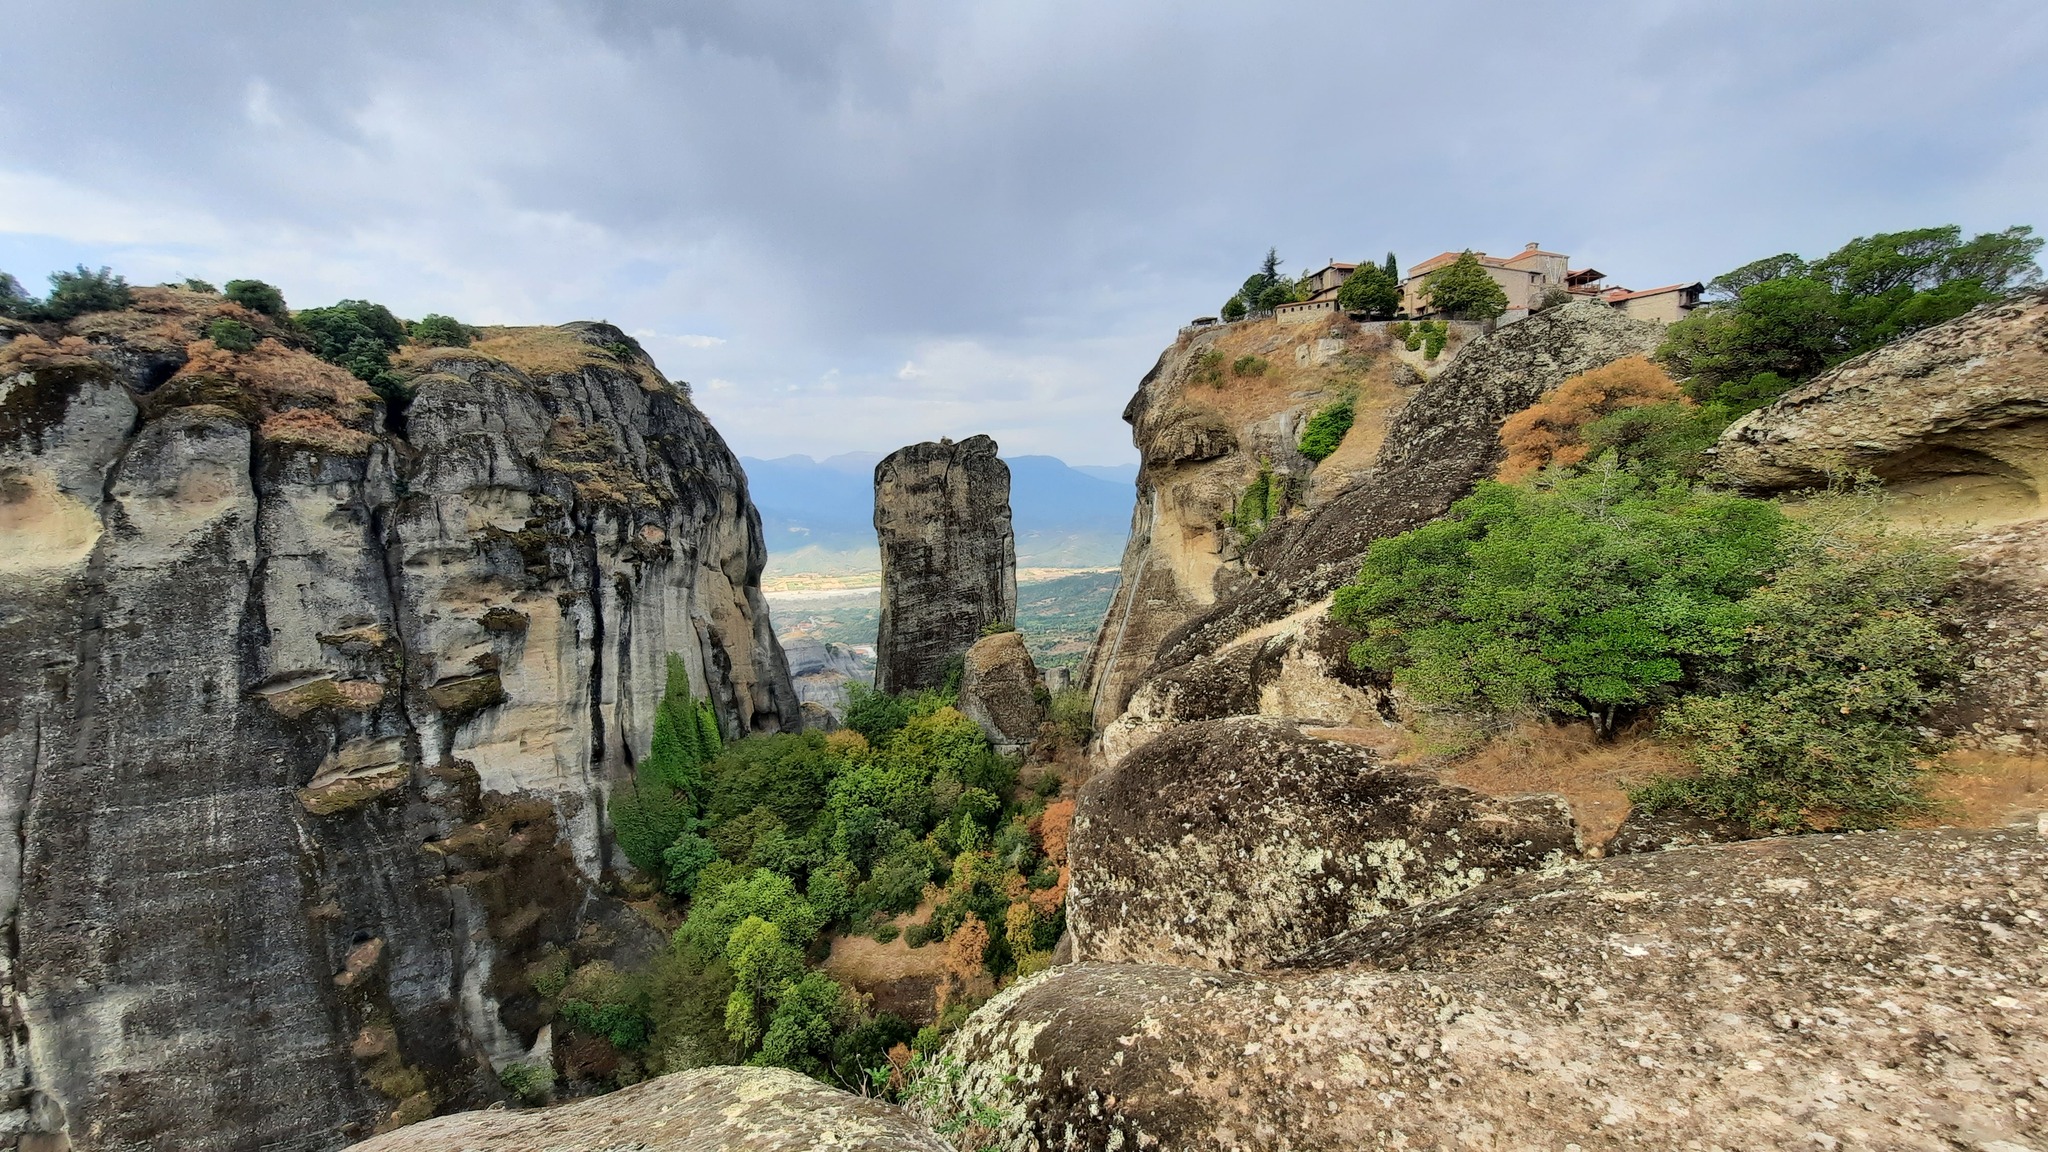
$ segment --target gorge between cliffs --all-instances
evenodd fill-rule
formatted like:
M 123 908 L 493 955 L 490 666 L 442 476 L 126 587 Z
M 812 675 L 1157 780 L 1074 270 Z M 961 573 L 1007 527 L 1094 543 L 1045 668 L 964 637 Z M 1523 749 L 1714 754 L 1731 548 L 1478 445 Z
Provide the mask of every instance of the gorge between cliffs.
M 1836 1147 L 2007 1151 L 2048 1146 L 2048 815 L 2036 786 L 2048 682 L 2048 294 L 2019 290 L 1820 369 L 1685 443 L 1711 399 L 1672 382 L 1665 327 L 1588 300 L 1416 337 L 1405 322 L 1339 313 L 1298 325 L 1263 311 L 1181 330 L 1124 410 L 1141 460 L 1119 586 L 1076 685 L 1048 691 L 1020 634 L 1008 471 L 987 436 L 908 446 L 876 468 L 884 672 L 831 711 L 800 703 L 760 585 L 768 550 L 741 464 L 690 397 L 621 329 L 599 321 L 396 339 L 379 374 L 324 359 L 304 322 L 187 286 L 135 289 L 122 306 L 0 325 L 0 810 L 14 834 L 0 839 L 2 1146 L 31 1150 L 879 1149 Z M 1446 600 L 1488 530 L 1573 516 L 1587 570 L 1620 524 L 1689 531 L 1664 568 L 1768 540 L 1699 613 L 1717 628 L 1637 697 L 1500 695 L 1424 677 Z M 1924 701 L 1887 712 L 1919 791 L 1888 809 L 1759 800 L 1763 767 L 1696 754 L 1721 715 L 1756 738 L 1817 673 L 1758 704 L 1763 630 L 1819 615 L 1771 594 L 1839 572 L 1852 539 L 1905 591 L 1869 609 L 1895 653 L 1926 639 Z M 1509 441 L 1591 386 L 1604 398 L 1517 481 Z M 1662 404 L 1673 424 L 1597 445 L 1594 420 Z M 1851 659 L 1839 715 L 1883 690 Z M 1496 644 L 1461 666 L 1501 667 Z

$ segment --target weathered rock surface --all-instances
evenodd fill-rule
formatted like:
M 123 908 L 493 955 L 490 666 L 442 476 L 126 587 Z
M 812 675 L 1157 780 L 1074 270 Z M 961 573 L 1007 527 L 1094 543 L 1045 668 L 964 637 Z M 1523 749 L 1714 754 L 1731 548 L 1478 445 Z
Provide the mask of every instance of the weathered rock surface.
M 1845 362 L 1730 426 L 1715 449 L 1716 466 L 1728 479 L 1751 489 L 1778 490 L 1824 485 L 1830 477 L 1866 468 L 1885 480 L 1889 489 L 1946 523 L 1994 523 L 2048 514 L 2048 320 L 2048 289 L 2001 304 L 1989 305 Z
M 418 394 L 393 433 L 380 401 L 354 378 L 288 345 L 291 335 L 213 295 L 144 288 L 133 310 L 80 317 L 67 330 L 9 328 L 0 362 L 0 813 L 20 831 L 0 848 L 4 993 L 15 1008 L 0 1048 L 8 1111 L 0 1125 L 84 1148 L 328 1149 L 407 1108 L 486 1103 L 498 1094 L 491 1063 L 526 1053 L 543 1022 L 523 968 L 535 949 L 579 941 L 585 919 L 606 912 L 591 884 L 608 864 L 605 798 L 646 744 L 668 652 L 679 652 L 730 734 L 794 725 L 798 707 L 756 583 L 765 555 L 738 463 L 702 416 L 615 327 L 498 330 L 475 349 L 413 350 L 400 362 Z M 228 354 L 199 337 L 216 315 L 236 315 L 269 336 L 250 353 Z M 389 1099 L 375 1085 L 405 1084 L 419 1099 Z
M 1229 720 L 1175 724 L 1110 770 L 1092 777 L 1080 793 L 1069 849 L 1073 866 L 1067 922 L 1078 960 L 1159 963 L 1210 968 L 1257 969 L 1375 919 L 1527 869 L 1556 867 L 1579 854 L 1575 825 L 1564 801 L 1547 795 L 1501 800 L 1441 783 L 1431 776 L 1385 766 L 1363 747 L 1305 735 L 1289 723 L 1240 716 Z
M 879 463 L 875 471 L 875 523 L 880 545 L 882 585 L 877 655 L 877 687 L 893 694 L 941 685 L 949 663 L 963 655 L 990 623 L 1014 620 L 1017 602 L 1014 541 L 1009 502 L 1009 470 L 992 439 L 981 434 L 962 441 L 924 442 L 900 449 Z
M 833 714 L 843 711 L 849 686 L 856 683 L 872 687 L 875 669 L 874 650 L 812 639 L 800 639 L 784 644 L 793 684 L 800 700 Z
M 1099 752 L 1104 763 L 1113 765 L 1172 724 L 1237 716 L 1263 716 L 1294 720 L 1316 727 L 1365 728 L 1384 725 L 1395 704 L 1392 692 L 1350 664 L 1347 653 L 1357 635 L 1329 620 L 1330 601 L 1325 598 L 1273 624 L 1257 628 L 1220 649 L 1142 682 L 1123 711 L 1101 734 Z
M 958 703 L 959 710 L 978 725 L 999 752 L 1015 752 L 1029 745 L 1036 737 L 1045 717 L 1039 694 L 1045 690 L 1020 632 L 1008 631 L 978 639 L 965 653 Z
M 2012 754 L 2048 752 L 2048 518 L 2004 525 L 1961 541 L 1956 547 L 1962 558 L 1962 574 L 1955 605 L 1961 641 L 1972 656 L 1953 701 L 1930 718 L 1930 724 L 1965 741 Z
M 1448 367 L 1419 387 L 1392 419 L 1372 467 L 1303 516 L 1284 521 L 1263 536 L 1244 558 L 1248 574 L 1239 594 L 1220 598 L 1216 605 L 1169 634 L 1159 648 L 1152 670 L 1160 671 L 1191 660 L 1256 627 L 1275 621 L 1325 596 L 1354 576 L 1369 544 L 1441 516 L 1480 479 L 1490 475 L 1502 453 L 1497 436 L 1500 423 L 1570 377 L 1621 358 L 1653 352 L 1662 330 L 1600 305 L 1576 303 L 1538 313 L 1473 342 Z
M 598 1098 L 532 1111 L 480 1111 L 440 1117 L 353 1146 L 352 1152 L 609 1152 L 897 1152 L 950 1152 L 949 1146 L 903 1110 L 880 1101 L 857 1097 L 785 1069 L 713 1067 L 665 1076 Z
M 2003 833 L 1920 832 L 1786 838 L 1633 856 L 1503 881 L 1390 918 L 1324 947 L 1314 959 L 1343 967 L 1256 975 L 1088 962 L 1053 970 L 999 993 L 948 1045 L 969 1069 L 948 1104 L 976 1096 L 1010 1110 L 1003 1146 L 1022 1148 L 1733 1148 L 2020 1149 L 2048 1142 L 2048 981 L 2048 840 L 2030 829 Z
M 1330 371 L 1351 374 L 1360 396 L 1357 421 L 1337 456 L 1313 466 L 1295 450 L 1301 422 L 1328 399 L 1327 390 L 1276 395 L 1263 406 L 1248 403 L 1241 380 L 1224 384 L 1221 397 L 1195 380 L 1203 353 L 1228 333 L 1213 332 L 1168 349 L 1124 412 L 1143 459 L 1121 586 L 1089 659 L 1088 676 L 1098 729 L 1107 728 L 1127 707 L 1145 679 L 1202 657 L 1328 596 L 1351 576 L 1369 543 L 1439 516 L 1498 462 L 1498 424 L 1573 374 L 1654 348 L 1660 330 L 1607 308 L 1581 304 L 1546 311 L 1473 341 L 1425 380 L 1367 334 L 1356 334 Z M 1295 509 L 1246 548 L 1226 524 L 1261 461 L 1288 490 Z M 1319 329 L 1303 327 L 1292 338 L 1320 342 Z

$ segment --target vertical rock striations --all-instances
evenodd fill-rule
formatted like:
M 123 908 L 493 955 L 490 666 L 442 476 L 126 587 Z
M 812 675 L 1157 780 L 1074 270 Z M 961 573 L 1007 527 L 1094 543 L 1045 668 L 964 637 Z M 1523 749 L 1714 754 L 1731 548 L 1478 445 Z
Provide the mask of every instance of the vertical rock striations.
M 990 622 L 1013 620 L 1016 610 L 1014 541 L 1009 503 L 1009 471 L 991 437 L 977 435 L 957 443 L 947 440 L 910 445 L 890 455 L 875 467 L 875 523 L 880 545 L 882 580 L 877 682 L 880 690 L 893 693 L 935 687 L 944 680 L 949 664 L 963 655 Z
M 524 969 L 540 947 L 577 945 L 585 923 L 611 914 L 595 883 L 612 863 L 604 814 L 610 789 L 645 752 L 667 653 L 679 652 L 730 735 L 796 726 L 799 708 L 757 584 L 766 553 L 738 464 L 706 420 L 624 335 L 607 324 L 491 331 L 474 349 L 409 349 L 399 360 L 415 399 L 395 415 L 354 378 L 292 347 L 293 335 L 214 296 L 148 288 L 131 309 L 33 330 L 0 322 L 0 804 L 17 833 L 0 846 L 1 989 L 18 1008 L 0 1042 L 8 1127 L 70 1148 L 331 1149 L 403 1115 L 493 1099 L 493 1067 L 529 1050 L 544 1024 Z M 227 353 L 199 336 L 209 319 L 233 313 L 269 336 L 248 353 Z

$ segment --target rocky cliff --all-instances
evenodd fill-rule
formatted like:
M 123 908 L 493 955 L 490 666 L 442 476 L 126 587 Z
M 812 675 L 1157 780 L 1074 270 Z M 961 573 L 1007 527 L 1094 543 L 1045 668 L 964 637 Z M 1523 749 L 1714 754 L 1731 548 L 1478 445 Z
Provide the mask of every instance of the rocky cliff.
M 1282 328 L 1267 320 L 1184 334 L 1147 376 L 1125 412 L 1143 461 L 1121 585 L 1091 654 L 1087 676 L 1098 728 L 1112 731 L 1147 683 L 1220 655 L 1234 643 L 1275 639 L 1290 646 L 1294 662 L 1317 662 L 1318 637 L 1301 637 L 1311 610 L 1349 577 L 1369 543 L 1439 516 L 1499 461 L 1499 423 L 1571 375 L 1653 348 L 1660 330 L 1599 305 L 1577 304 L 1556 309 L 1452 346 L 1452 354 L 1432 365 L 1408 354 L 1379 324 Z M 1302 424 L 1318 409 L 1345 395 L 1355 397 L 1356 421 L 1335 453 L 1317 464 L 1296 450 Z M 1370 702 L 1336 686 L 1318 664 L 1309 697 L 1331 696 L 1306 715 L 1336 722 Z M 1202 673 L 1202 697 L 1248 699 L 1237 711 L 1257 711 L 1262 686 L 1230 672 L 1222 685 Z M 1241 511 L 1246 492 L 1263 479 L 1274 515 L 1248 532 Z M 1254 376 L 1236 376 L 1222 364 L 1259 349 L 1270 365 Z M 1177 716 L 1141 706 L 1132 722 L 1214 718 L 1232 711 Z M 1262 666 L 1277 680 L 1285 662 L 1277 653 Z
M 606 324 L 487 330 L 473 348 L 407 349 L 398 362 L 413 399 L 394 411 L 353 377 L 298 350 L 292 332 L 209 294 L 150 288 L 129 309 L 0 335 L 0 805 L 16 832 L 0 851 L 10 1029 L 0 1052 L 13 1095 L 7 1126 L 79 1148 L 322 1149 L 368 1133 L 389 1116 L 484 1102 L 497 1094 L 492 1065 L 526 1052 L 542 1029 L 524 960 L 544 945 L 633 950 L 645 930 L 596 891 L 612 861 L 604 812 L 609 789 L 645 751 L 667 653 L 679 653 L 730 736 L 794 725 L 800 713 L 756 582 L 766 554 L 738 463 L 703 416 L 621 331 Z M 246 353 L 216 348 L 201 332 L 225 315 L 266 337 Z
M 1009 502 L 1009 473 L 992 438 L 979 434 L 957 443 L 947 440 L 910 445 L 886 457 L 875 469 L 875 524 L 881 555 L 881 601 L 877 653 L 877 687 L 895 693 L 939 686 L 950 664 L 960 658 L 990 623 L 1015 620 L 1017 602 L 1014 541 Z

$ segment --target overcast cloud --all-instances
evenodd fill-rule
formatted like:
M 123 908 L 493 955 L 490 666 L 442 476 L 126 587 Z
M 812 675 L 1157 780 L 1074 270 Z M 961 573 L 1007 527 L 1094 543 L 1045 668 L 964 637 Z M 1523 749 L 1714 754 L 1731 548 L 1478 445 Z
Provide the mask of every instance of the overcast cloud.
M 1110 464 L 1134 456 L 1117 413 L 1179 323 L 1215 309 L 1274 243 L 1290 269 L 1396 251 L 1405 265 L 1448 248 L 1510 251 L 1533 239 L 1636 287 L 1702 277 L 1782 249 L 1817 254 L 1858 233 L 1954 221 L 1972 230 L 2048 224 L 2048 4 L 2015 2 L 1326 4 L 789 2 L 113 3 L 0 1 L 0 265 L 34 290 L 52 268 L 108 263 L 136 282 L 253 277 L 279 284 L 298 307 L 354 296 L 485 324 L 606 318 L 639 335 L 669 375 L 686 379 L 736 449 L 750 455 L 884 451 L 917 439 L 991 432 L 1007 451 Z

